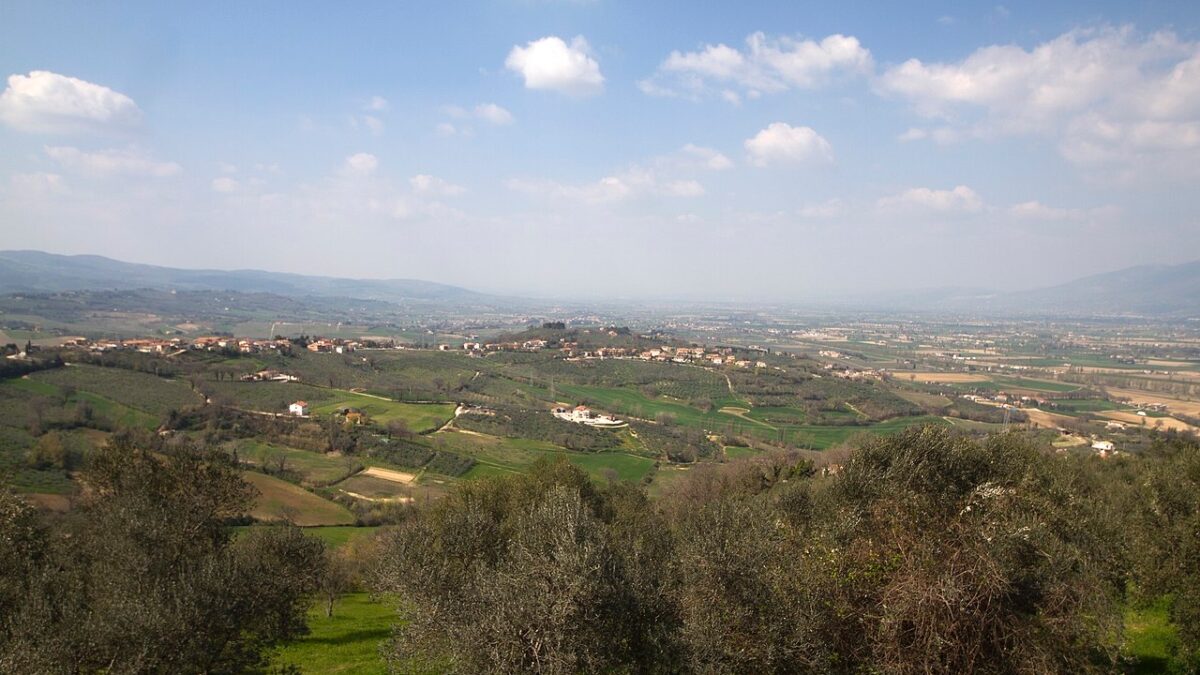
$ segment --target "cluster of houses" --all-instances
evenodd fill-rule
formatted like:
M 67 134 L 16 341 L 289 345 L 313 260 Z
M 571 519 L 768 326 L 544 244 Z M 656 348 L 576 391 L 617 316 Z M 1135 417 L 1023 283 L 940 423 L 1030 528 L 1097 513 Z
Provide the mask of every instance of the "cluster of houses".
M 530 339 L 532 340 L 497 343 L 464 342 L 462 346 L 463 350 L 472 355 L 481 355 L 485 353 L 498 352 L 536 352 L 548 348 L 548 341 L 541 339 Z M 437 348 L 442 351 L 450 351 L 454 348 L 447 344 L 442 344 Z
M 285 339 L 264 339 L 242 338 L 215 336 L 193 338 L 189 347 L 194 350 L 219 351 L 234 349 L 240 353 L 249 354 L 281 350 L 286 351 L 291 349 L 291 343 Z
M 187 348 L 187 342 L 180 338 L 165 339 L 149 338 L 143 338 L 123 340 L 89 340 L 85 338 L 75 338 L 64 343 L 64 345 L 88 349 L 94 352 L 123 351 L 133 351 L 154 354 L 172 353 Z
M 308 351 L 316 353 L 334 353 L 341 354 L 356 351 L 364 346 L 359 341 L 336 338 L 317 338 L 309 342 L 306 347 Z
M 246 382 L 294 382 L 299 381 L 299 377 L 297 376 L 268 369 L 249 374 L 243 375 L 240 380 Z
M 856 381 L 873 380 L 878 380 L 882 381 L 884 378 L 884 371 L 878 371 L 874 369 L 860 369 L 843 366 L 836 364 L 827 364 L 823 367 L 831 376 L 843 379 Z
M 556 407 L 551 411 L 555 417 L 570 422 L 605 428 L 618 428 L 626 426 L 626 422 L 611 415 L 598 414 L 586 406 L 579 405 L 572 408 Z
M 169 354 L 188 349 L 206 351 L 223 351 L 232 349 L 242 353 L 257 353 L 275 350 L 286 350 L 291 348 L 291 343 L 287 340 L 239 338 L 220 336 L 201 336 L 190 340 L 178 337 L 168 339 L 162 338 L 139 338 L 110 340 L 106 339 L 92 340 L 84 338 L 75 338 L 65 342 L 64 346 L 83 348 L 95 352 L 124 351 L 134 351 L 151 354 Z
M 218 351 L 235 350 L 243 355 L 276 351 L 287 351 L 293 348 L 292 342 L 284 338 L 272 339 L 240 338 L 228 336 L 200 336 L 189 339 L 178 337 L 168 339 L 160 338 L 106 339 L 95 340 L 79 337 L 65 341 L 64 346 L 83 348 L 96 352 L 121 351 L 135 351 L 154 354 L 167 354 L 189 349 L 203 351 Z M 384 344 L 368 340 L 362 341 L 337 338 L 315 338 L 306 345 L 308 350 L 315 353 L 347 353 L 366 347 L 395 346 L 389 341 Z

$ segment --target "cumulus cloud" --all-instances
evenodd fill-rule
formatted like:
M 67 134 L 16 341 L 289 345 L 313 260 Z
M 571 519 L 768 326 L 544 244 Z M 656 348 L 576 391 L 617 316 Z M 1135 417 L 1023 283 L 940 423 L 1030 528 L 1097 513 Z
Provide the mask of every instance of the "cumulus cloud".
M 743 143 L 751 163 L 757 166 L 765 166 L 776 163 L 801 163 L 830 162 L 833 158 L 832 146 L 827 140 L 810 127 L 804 126 L 794 127 L 784 122 L 775 122 L 760 131 L 754 136 Z
M 211 185 L 212 190 L 221 193 L 231 193 L 237 191 L 239 187 L 239 182 L 231 177 L 225 176 L 221 176 L 212 180 Z
M 347 157 L 344 163 L 344 172 L 353 175 L 369 175 L 373 173 L 378 166 L 378 158 L 373 154 L 362 152 Z
M 1111 206 L 1107 206 L 1092 208 L 1065 208 L 1050 206 L 1036 200 L 1032 200 L 1013 205 L 1007 209 L 1011 216 L 1022 220 L 1039 221 L 1092 221 L 1106 219 L 1113 217 L 1118 214 L 1118 208 Z
M 927 63 L 914 58 L 887 69 L 876 83 L 881 93 L 909 100 L 918 114 L 937 121 L 932 129 L 910 129 L 901 138 L 907 141 L 928 138 L 940 143 L 1008 135 L 1042 134 L 1057 138 L 1062 156 L 1078 164 L 1126 163 L 1141 158 L 1194 153 L 1200 149 L 1200 43 L 1185 42 L 1169 31 L 1143 35 L 1128 27 L 1074 30 L 1028 49 L 1014 45 L 990 46 L 979 49 L 960 61 Z
M 477 105 L 474 109 L 474 117 L 495 125 L 508 125 L 513 123 L 514 119 L 511 113 L 504 108 L 494 103 L 486 103 Z
M 71 146 L 47 146 L 44 150 L 50 158 L 65 168 L 94 175 L 121 175 L 162 178 L 177 175 L 182 171 L 182 167 L 174 162 L 156 160 L 138 149 L 109 149 L 92 152 L 86 152 Z
M 463 187 L 433 176 L 424 174 L 419 174 L 409 179 L 410 185 L 415 193 L 442 196 L 453 196 L 461 194 L 466 190 Z
M 571 183 L 549 180 L 518 178 L 507 181 L 507 187 L 511 190 L 537 197 L 547 197 L 590 204 L 606 204 L 647 197 L 696 198 L 706 194 L 706 189 L 696 176 L 730 169 L 734 164 L 727 156 L 714 149 L 689 143 L 672 152 L 652 157 L 591 182 Z
M 725 155 L 711 148 L 698 146 L 693 144 L 686 144 L 680 151 L 681 163 L 687 166 L 717 171 L 733 168 L 733 162 Z
M 470 109 L 457 105 L 448 105 L 443 107 L 441 111 L 457 122 L 439 122 L 434 129 L 437 135 L 445 137 L 454 136 L 470 137 L 474 135 L 472 122 L 477 120 L 491 126 L 505 126 L 516 122 L 514 117 L 506 108 L 494 103 L 481 103 Z
M 32 71 L 27 75 L 15 74 L 8 77 L 6 90 L 0 95 L 0 121 L 20 131 L 39 133 L 69 133 L 109 129 L 127 129 L 136 126 L 142 118 L 141 111 L 132 99 L 107 87 L 76 78 L 47 71 Z
M 27 196 L 42 196 L 64 192 L 66 187 L 61 175 L 47 172 L 36 172 L 34 173 L 19 173 L 11 176 L 10 183 L 15 193 Z
M 755 98 L 763 94 L 795 89 L 809 89 L 823 85 L 838 76 L 869 73 L 874 69 L 871 54 L 855 37 L 835 34 L 818 41 L 786 37 L 771 38 L 762 32 L 756 32 L 747 37 L 744 49 L 737 49 L 724 44 L 708 45 L 697 51 L 687 52 L 673 51 L 660 65 L 652 76 L 638 83 L 642 91 L 652 95 L 699 97 L 718 96 L 731 103 L 740 103 L 743 97 Z
M 526 88 L 551 90 L 575 97 L 595 95 L 602 91 L 605 80 L 586 40 L 581 36 L 574 37 L 569 44 L 557 36 L 548 36 L 528 43 L 524 46 L 514 46 L 505 60 L 505 67 L 523 77 Z
M 562 199 L 594 205 L 617 202 L 638 197 L 652 196 L 690 198 L 702 196 L 705 192 L 703 187 L 697 180 L 667 176 L 654 169 L 635 165 L 625 170 L 589 183 L 573 184 L 547 180 L 510 179 L 506 184 L 510 190 L 534 196 Z
M 362 123 L 373 135 L 377 136 L 382 135 L 385 127 L 384 122 L 378 117 L 370 115 L 364 115 L 360 118 Z
M 879 208 L 884 211 L 928 211 L 942 213 L 974 213 L 983 210 L 983 201 L 973 189 L 964 185 L 960 185 L 948 190 L 941 190 L 922 187 L 909 189 L 901 193 L 883 198 L 878 203 Z
M 845 205 L 842 200 L 835 198 L 819 203 L 807 204 L 797 209 L 797 215 L 806 219 L 822 219 L 833 218 L 842 215 L 846 210 Z
M 364 108 L 365 110 L 371 112 L 380 112 L 388 110 L 390 106 L 388 101 L 384 97 L 376 95 L 370 98 Z

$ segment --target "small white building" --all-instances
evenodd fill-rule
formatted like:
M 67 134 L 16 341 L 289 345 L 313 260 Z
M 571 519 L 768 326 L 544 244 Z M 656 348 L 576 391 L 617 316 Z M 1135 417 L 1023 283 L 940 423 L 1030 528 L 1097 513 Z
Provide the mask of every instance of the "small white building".
M 307 416 L 309 412 L 308 404 L 304 401 L 296 401 L 289 405 L 289 413 L 296 416 Z
M 1092 449 L 1101 452 L 1112 452 L 1115 448 L 1114 442 L 1103 440 L 1097 440 L 1091 444 Z

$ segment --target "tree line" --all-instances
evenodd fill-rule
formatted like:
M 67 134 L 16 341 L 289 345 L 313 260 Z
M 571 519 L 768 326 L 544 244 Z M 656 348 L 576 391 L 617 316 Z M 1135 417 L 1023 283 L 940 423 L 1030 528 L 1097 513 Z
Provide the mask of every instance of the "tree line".
M 598 486 L 564 462 L 542 464 L 527 475 L 470 482 L 385 535 L 372 577 L 376 589 L 403 598 L 401 620 L 387 652 L 395 669 L 406 672 L 1051 673 L 1111 672 L 1122 669 L 1122 615 L 1128 604 L 1169 595 L 1181 642 L 1180 668 L 1196 668 L 1200 635 L 1200 448 L 1183 438 L 1159 446 L 1148 459 L 1111 462 L 1053 454 L 1018 433 L 978 440 L 933 426 L 869 441 L 829 477 L 795 454 L 778 454 L 722 467 L 699 467 L 656 499 L 629 485 Z

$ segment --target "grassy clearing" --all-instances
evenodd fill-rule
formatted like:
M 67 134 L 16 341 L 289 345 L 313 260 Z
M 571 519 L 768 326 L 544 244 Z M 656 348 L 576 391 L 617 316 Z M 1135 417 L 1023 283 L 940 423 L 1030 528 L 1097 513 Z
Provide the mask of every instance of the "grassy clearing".
M 606 479 L 610 469 L 615 472 L 620 480 L 639 481 L 654 469 L 654 459 L 615 451 L 589 452 L 577 452 L 569 451 L 545 441 L 514 438 L 504 438 L 485 434 L 457 431 L 438 434 L 437 438 L 446 444 L 447 448 L 455 452 L 475 458 L 478 463 L 463 477 L 468 479 L 522 472 L 539 459 L 554 456 L 562 456 L 597 480 Z
M 391 499 L 409 496 L 411 491 L 408 485 L 372 476 L 360 474 L 339 483 L 334 487 L 339 490 L 372 499 Z
M 1132 407 L 1127 405 L 1102 399 L 1082 399 L 1074 400 L 1060 399 L 1054 401 L 1054 411 L 1066 414 L 1075 414 L 1104 411 L 1109 410 L 1123 410 L 1132 409 Z
M 380 651 L 380 645 L 389 637 L 396 618 L 395 606 L 391 603 L 374 601 L 365 593 L 346 594 L 335 603 L 333 617 L 327 619 L 322 602 L 310 609 L 308 618 L 309 634 L 280 648 L 271 664 L 276 667 L 294 665 L 304 673 L 350 675 L 382 675 L 388 672 Z
M 760 451 L 750 447 L 732 446 L 724 446 L 724 452 L 725 456 L 730 459 L 736 459 L 760 454 Z
M 342 526 L 311 527 L 305 530 L 306 534 L 319 538 L 331 549 L 338 549 L 353 541 L 369 538 L 375 535 L 379 531 L 379 526 L 364 527 Z
M 340 505 L 325 499 L 291 483 L 256 472 L 244 472 L 243 477 L 261 493 L 249 515 L 256 519 L 269 522 L 289 519 L 301 526 L 346 525 L 354 523 L 354 517 L 349 511 Z
M 114 402 L 160 417 L 166 415 L 171 409 L 178 409 L 202 403 L 201 397 L 183 381 L 161 378 L 153 375 L 116 368 L 107 368 L 83 364 L 32 373 L 30 379 L 59 387 L 71 384 L 81 391 L 92 393 Z
M 260 465 L 274 463 L 281 454 L 285 459 L 287 468 L 300 474 L 306 483 L 317 484 L 326 484 L 337 480 L 349 474 L 346 458 L 297 449 L 253 439 L 245 439 L 231 443 L 230 451 L 236 450 L 240 459 Z
M 1124 648 L 1133 663 L 1132 673 L 1143 674 L 1168 672 L 1174 650 L 1177 643 L 1177 629 L 1169 620 L 1169 598 L 1163 598 L 1149 606 L 1139 608 L 1133 607 L 1127 608 L 1124 619 L 1126 640 Z
M 951 405 L 951 400 L 944 395 L 916 391 L 905 389 L 894 389 L 893 393 L 902 398 L 916 404 L 926 408 L 941 408 Z
M 884 435 L 898 432 L 911 426 L 930 424 L 941 426 L 950 424 L 940 417 L 922 416 L 914 417 L 897 418 L 869 426 L 813 426 L 799 427 L 794 436 L 795 440 L 813 449 L 825 449 L 843 443 L 852 436 L 861 433 Z
M 577 453 L 567 452 L 565 457 L 572 464 L 584 470 L 594 479 L 607 479 L 610 472 L 614 472 L 618 479 L 624 481 L 639 481 L 654 470 L 654 460 L 643 457 L 610 452 L 592 453 Z
M 402 420 L 412 431 L 420 433 L 436 430 L 452 418 L 456 405 L 451 403 L 428 404 L 406 403 L 340 390 L 330 390 L 333 395 L 312 409 L 312 414 L 331 414 L 348 407 L 357 408 L 368 415 L 373 421 L 384 424 L 393 420 Z

